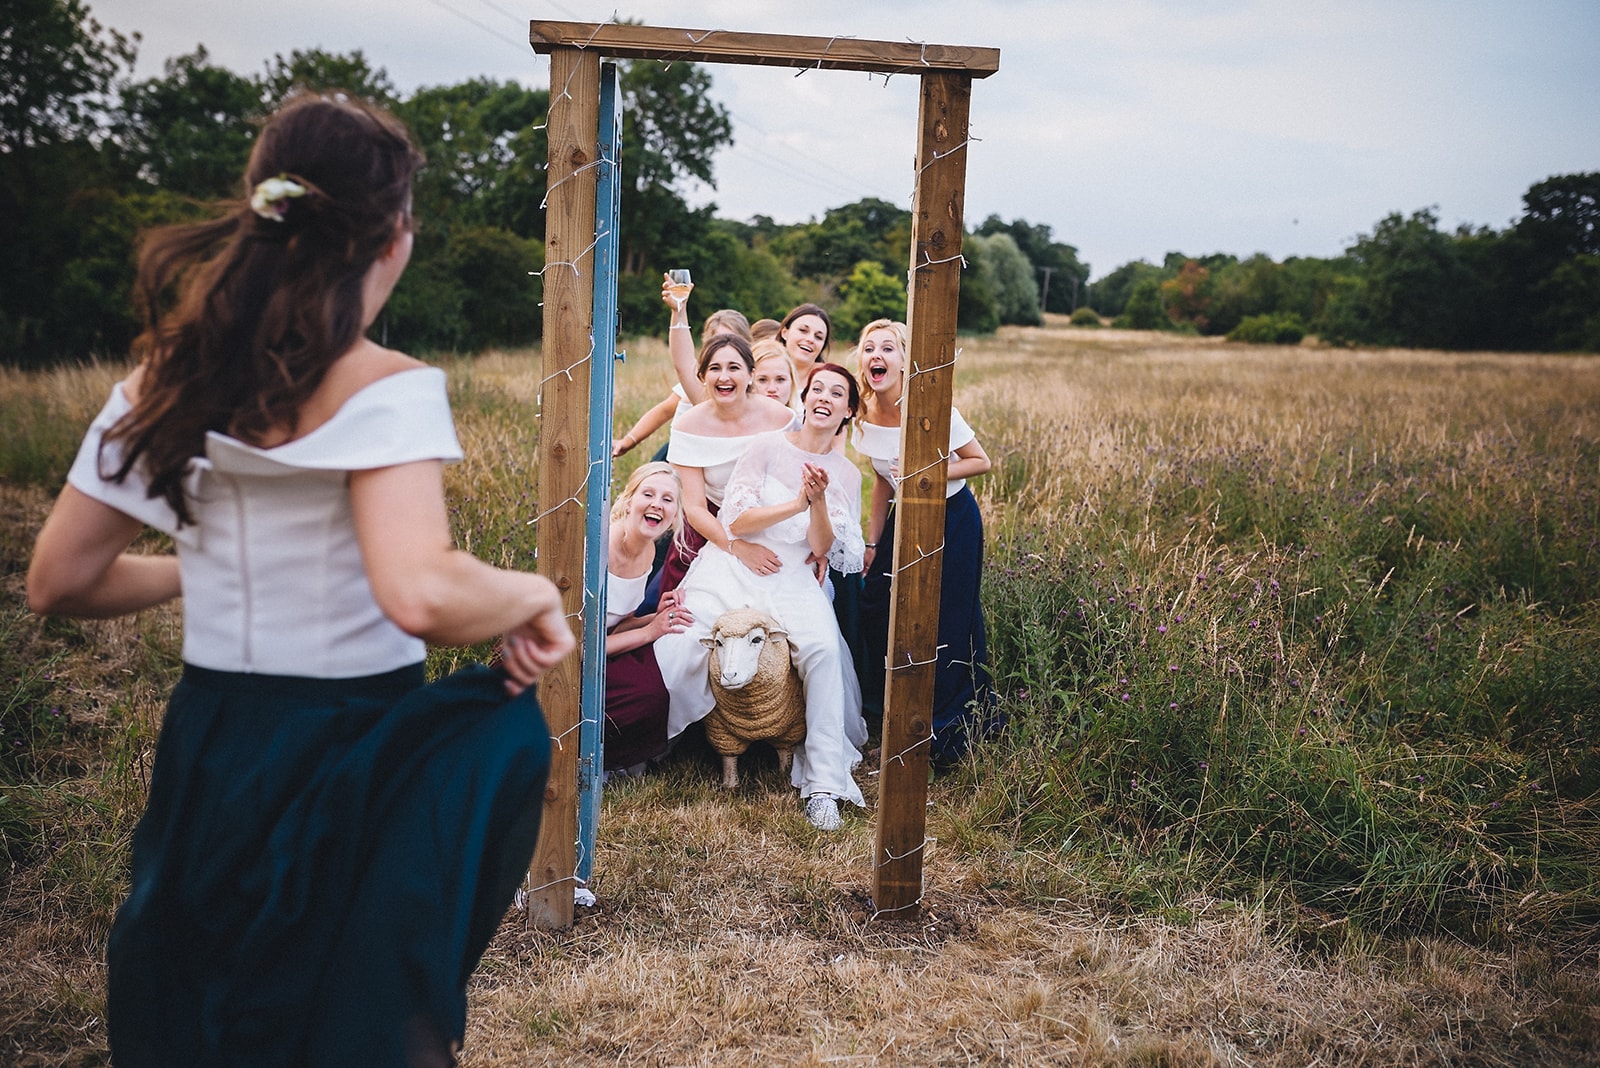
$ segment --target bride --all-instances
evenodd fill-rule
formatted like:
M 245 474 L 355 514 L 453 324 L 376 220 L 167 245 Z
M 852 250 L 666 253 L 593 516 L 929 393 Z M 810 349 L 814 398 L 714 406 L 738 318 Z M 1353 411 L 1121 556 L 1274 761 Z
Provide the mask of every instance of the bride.
M 713 540 L 702 549 L 679 586 L 680 603 L 692 612 L 693 623 L 681 633 L 665 633 L 656 641 L 656 656 L 671 699 L 667 732 L 671 738 L 708 714 L 715 704 L 708 680 L 708 651 L 702 643 L 722 612 L 747 606 L 767 612 L 785 628 L 805 695 L 807 735 L 794 757 L 790 779 L 804 800 L 807 819 L 821 830 L 837 830 L 841 824 L 838 801 L 865 804 L 851 773 L 866 739 L 860 690 L 848 649 L 808 557 L 826 558 L 831 566 L 847 574 L 861 571 L 864 549 L 860 527 L 861 472 L 832 444 L 859 407 L 859 388 L 843 366 L 822 363 L 812 370 L 802 395 L 802 419 L 797 429 L 757 435 L 732 471 L 719 517 L 729 539 L 752 542 L 771 552 L 777 566 L 756 573 Z

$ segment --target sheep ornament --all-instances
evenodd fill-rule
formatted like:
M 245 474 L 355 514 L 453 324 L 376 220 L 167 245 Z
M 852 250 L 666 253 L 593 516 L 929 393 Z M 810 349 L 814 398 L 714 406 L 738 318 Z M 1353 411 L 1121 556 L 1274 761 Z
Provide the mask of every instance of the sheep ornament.
M 723 787 L 732 790 L 739 786 L 737 760 L 753 742 L 768 741 L 777 751 L 783 772 L 789 771 L 794 749 L 806 734 L 805 703 L 799 675 L 791 660 L 791 648 L 786 631 L 773 617 L 756 609 L 745 607 L 726 611 L 714 622 L 709 636 L 700 640 L 710 651 L 708 670 L 715 706 L 704 721 L 707 740 L 723 758 Z

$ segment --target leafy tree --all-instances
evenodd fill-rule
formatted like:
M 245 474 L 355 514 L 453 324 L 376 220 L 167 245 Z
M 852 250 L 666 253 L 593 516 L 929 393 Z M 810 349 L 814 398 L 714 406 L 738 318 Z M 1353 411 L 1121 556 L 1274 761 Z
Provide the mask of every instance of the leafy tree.
M 164 75 L 125 87 L 117 124 L 119 140 L 143 179 L 170 192 L 206 199 L 239 194 L 237 187 L 254 140 L 258 122 L 265 114 L 262 85 L 210 63 L 208 51 L 201 45 L 194 53 L 165 60 Z
M 856 336 L 866 324 L 880 318 L 903 321 L 906 315 L 907 303 L 907 288 L 904 282 L 889 275 L 876 260 L 861 260 L 840 287 L 842 302 L 832 313 L 833 328 L 838 338 L 847 343 Z
M 958 330 L 971 334 L 982 334 L 993 333 L 1001 323 L 999 299 L 990 281 L 982 270 L 980 259 L 967 254 L 960 273 L 960 285 L 957 314 Z
M 397 97 L 396 89 L 383 68 L 373 68 L 359 48 L 348 54 L 338 54 L 315 48 L 307 50 L 294 50 L 286 60 L 280 53 L 268 64 L 263 84 L 270 111 L 296 90 L 315 92 L 343 92 L 355 97 L 386 106 L 393 106 Z
M 1023 254 L 1042 277 L 1039 287 L 1043 295 L 1043 311 L 1070 314 L 1087 294 L 1089 267 L 1079 261 L 1076 247 L 1053 240 L 1051 227 L 1043 224 L 1034 225 L 1021 218 L 1005 224 L 998 215 L 989 215 L 976 231 L 986 237 L 1000 232 L 1010 235 Z
M 131 39 L 93 19 L 82 0 L 7 0 L 5 18 L 0 21 L 0 89 L 0 154 L 9 156 L 27 148 L 79 140 L 96 141 L 106 127 L 106 109 L 114 83 L 135 63 L 138 37 Z
M 1159 289 L 1164 308 L 1174 324 L 1190 327 L 1201 333 L 1207 332 L 1212 296 L 1211 271 L 1193 259 L 1185 259 L 1175 276 L 1162 282 Z
M 547 139 L 543 125 L 548 112 L 548 92 L 486 79 L 475 79 L 457 85 L 422 89 L 395 109 L 411 128 L 429 162 L 415 181 L 414 210 L 426 229 L 456 225 L 503 228 L 523 238 L 543 239 L 545 218 L 542 205 L 546 190 Z
M 1122 314 L 1116 318 L 1113 325 L 1121 328 L 1154 330 L 1159 329 L 1171 329 L 1172 323 L 1166 312 L 1161 295 L 1159 275 L 1151 273 L 1139 279 L 1128 298 Z
M 1536 295 L 1542 299 L 1543 309 L 1536 325 L 1552 349 L 1568 351 L 1600 352 L 1600 254 L 1580 254 L 1567 259 L 1536 287 Z
M 87 7 L 77 0 L 12 0 L 0 28 L 0 180 L 0 326 L 0 361 L 27 366 L 83 356 L 86 344 L 118 345 L 131 317 L 122 310 L 119 327 L 106 321 L 105 307 L 116 295 L 90 292 L 105 277 L 100 269 L 68 268 L 85 254 L 117 260 L 127 252 L 126 244 L 94 244 L 90 211 L 113 203 L 132 175 L 108 142 L 109 110 L 118 80 L 132 64 L 137 51 L 128 38 L 90 18 Z M 84 296 L 96 298 L 85 308 Z
M 1009 233 L 997 233 L 987 237 L 979 236 L 968 237 L 963 244 L 964 256 L 977 262 L 979 275 L 994 294 L 999 321 L 1004 324 L 1036 325 L 1040 323 L 1039 296 L 1032 267 Z
M 887 272 L 904 271 L 909 263 L 910 212 L 877 198 L 865 198 L 859 201 L 827 211 L 822 221 L 805 225 L 785 243 L 792 256 L 791 268 L 797 276 L 821 279 L 841 278 L 863 260 L 874 260 Z
M 1351 340 L 1377 344 L 1443 348 L 1461 347 L 1469 335 L 1464 327 L 1479 291 L 1461 256 L 1457 241 L 1437 229 L 1437 215 L 1434 209 L 1423 209 L 1406 218 L 1395 212 L 1379 222 L 1371 235 L 1361 235 L 1349 253 L 1362 270 L 1362 286 L 1348 297 L 1362 301 L 1360 309 L 1349 309 L 1347 325 L 1363 332 Z
M 710 100 L 711 76 L 700 64 L 636 61 L 623 64 L 619 78 L 623 112 L 621 266 L 624 273 L 659 278 L 659 272 L 669 266 L 659 261 L 662 255 L 695 219 L 709 222 L 710 214 L 692 214 L 679 189 L 680 183 L 695 179 L 715 188 L 713 167 L 716 151 L 732 142 L 732 125 L 726 109 Z
M 1159 282 L 1162 275 L 1162 270 L 1140 259 L 1121 265 L 1091 287 L 1090 302 L 1095 311 L 1106 317 L 1116 317 L 1122 315 L 1134 290 L 1141 281 L 1150 278 Z

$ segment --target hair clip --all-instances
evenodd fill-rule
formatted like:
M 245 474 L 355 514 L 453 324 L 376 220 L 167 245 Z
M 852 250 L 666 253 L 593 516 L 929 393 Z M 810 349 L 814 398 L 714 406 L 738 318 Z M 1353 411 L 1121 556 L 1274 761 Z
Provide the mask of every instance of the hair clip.
M 281 174 L 262 181 L 255 186 L 250 201 L 251 208 L 258 216 L 277 222 L 284 221 L 289 199 L 303 197 L 307 191 L 306 187 Z

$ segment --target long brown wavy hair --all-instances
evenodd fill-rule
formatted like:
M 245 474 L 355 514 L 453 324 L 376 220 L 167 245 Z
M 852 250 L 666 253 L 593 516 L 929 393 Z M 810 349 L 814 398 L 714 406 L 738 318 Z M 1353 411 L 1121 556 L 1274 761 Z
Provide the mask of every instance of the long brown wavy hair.
M 423 160 L 402 122 L 379 109 L 343 96 L 304 95 L 290 101 L 267 121 L 254 146 L 244 178 L 242 197 L 211 221 L 160 228 L 147 235 L 140 250 L 136 290 L 147 325 L 133 348 L 143 364 L 143 379 L 133 408 L 106 435 L 124 443 L 121 465 L 108 476 L 119 482 L 140 462 L 149 476 L 149 496 L 165 498 L 184 524 L 193 521 L 182 486 L 192 459 L 203 453 L 206 432 L 221 431 L 248 442 L 260 442 L 275 428 L 295 432 L 300 409 L 320 384 L 329 366 L 359 341 L 363 328 L 363 283 L 368 270 L 394 239 L 398 221 L 409 225 L 411 179 Z M 268 218 L 251 208 L 250 197 L 261 181 L 281 176 L 301 186 L 305 194 L 277 202 L 281 213 Z

